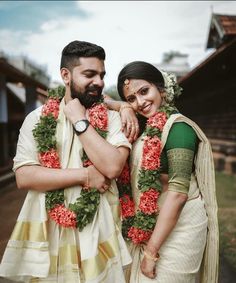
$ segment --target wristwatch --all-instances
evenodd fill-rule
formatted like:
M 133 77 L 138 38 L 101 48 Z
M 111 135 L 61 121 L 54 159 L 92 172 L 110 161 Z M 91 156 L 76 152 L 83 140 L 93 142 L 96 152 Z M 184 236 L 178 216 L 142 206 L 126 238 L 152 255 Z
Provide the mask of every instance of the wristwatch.
M 79 135 L 84 132 L 86 131 L 90 124 L 88 120 L 87 119 L 83 119 L 78 121 L 73 125 L 75 131 L 77 135 Z

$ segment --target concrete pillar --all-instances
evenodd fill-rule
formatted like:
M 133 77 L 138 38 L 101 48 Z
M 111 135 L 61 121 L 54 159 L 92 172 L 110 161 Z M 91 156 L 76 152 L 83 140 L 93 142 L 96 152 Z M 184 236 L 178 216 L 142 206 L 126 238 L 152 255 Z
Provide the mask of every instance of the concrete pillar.
M 32 86 L 25 86 L 26 99 L 25 112 L 26 115 L 36 108 L 36 103 L 37 97 L 36 88 Z
M 7 98 L 6 79 L 4 75 L 0 75 L 0 147 L 1 151 L 0 158 L 0 166 L 3 166 L 7 164 L 9 159 L 8 152 L 8 133 L 7 129 L 8 121 L 8 113 Z

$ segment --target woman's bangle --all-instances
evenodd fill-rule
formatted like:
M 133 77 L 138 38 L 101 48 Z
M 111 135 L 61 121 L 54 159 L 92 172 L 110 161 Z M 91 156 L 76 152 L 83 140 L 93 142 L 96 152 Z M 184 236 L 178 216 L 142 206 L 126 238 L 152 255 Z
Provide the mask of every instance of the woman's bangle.
M 132 108 L 132 106 L 128 104 L 123 104 L 122 102 L 122 106 L 121 104 L 119 112 L 120 114 L 122 110 L 126 108 Z
M 160 258 L 160 256 L 158 252 L 157 251 L 156 257 L 154 257 L 148 253 L 147 252 L 145 249 L 143 252 L 144 256 L 151 260 L 153 260 L 155 262 L 159 260 Z

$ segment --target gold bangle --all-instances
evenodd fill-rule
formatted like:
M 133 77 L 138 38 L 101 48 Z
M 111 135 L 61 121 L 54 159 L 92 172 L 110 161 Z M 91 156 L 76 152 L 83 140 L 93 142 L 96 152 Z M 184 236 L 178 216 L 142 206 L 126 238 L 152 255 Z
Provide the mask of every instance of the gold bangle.
M 159 260 L 160 258 L 160 256 L 158 252 L 157 251 L 156 257 L 154 257 L 148 253 L 146 253 L 148 252 L 144 250 L 143 252 L 144 256 L 145 256 L 149 259 L 154 261 L 155 262 Z
M 119 113 L 121 113 L 122 110 L 126 108 L 131 108 L 132 110 L 132 106 L 127 104 L 122 104 L 120 107 Z

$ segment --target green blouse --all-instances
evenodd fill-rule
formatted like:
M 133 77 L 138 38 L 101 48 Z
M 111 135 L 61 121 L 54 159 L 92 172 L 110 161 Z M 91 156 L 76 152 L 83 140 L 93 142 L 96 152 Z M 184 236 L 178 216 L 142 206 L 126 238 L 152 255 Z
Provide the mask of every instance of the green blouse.
M 179 123 L 174 123 L 170 130 L 165 146 L 162 152 L 161 159 L 161 173 L 168 173 L 169 180 L 168 183 L 169 183 L 168 190 L 179 192 L 187 194 L 188 193 L 191 176 L 191 174 L 194 170 L 194 164 L 193 164 L 195 153 L 196 155 L 198 144 L 198 138 L 195 132 L 192 127 L 187 124 L 183 122 L 177 122 Z

